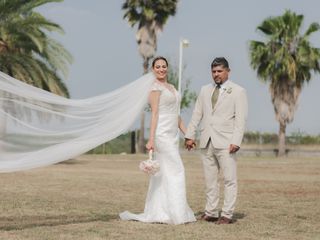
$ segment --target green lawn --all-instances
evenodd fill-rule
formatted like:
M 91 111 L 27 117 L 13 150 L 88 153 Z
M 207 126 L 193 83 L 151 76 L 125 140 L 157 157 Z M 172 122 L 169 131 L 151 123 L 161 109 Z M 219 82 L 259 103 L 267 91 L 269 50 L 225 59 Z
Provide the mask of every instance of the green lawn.
M 109 239 L 136 239 L 140 240 L 159 239 L 259 239 L 298 239 L 320 239 L 320 158 L 242 158 L 238 159 L 239 191 L 237 206 L 235 215 L 236 223 L 229 225 L 217 225 L 205 222 L 199 222 L 183 225 L 147 224 L 136 222 L 119 221 L 118 213 L 127 210 L 138 212 L 143 211 L 145 194 L 148 184 L 148 177 L 138 170 L 138 161 L 147 158 L 141 155 L 83 155 L 74 160 L 48 167 L 29 171 L 5 174 L 0 175 L 2 189 L 0 199 L 0 239 L 7 240 L 12 239 L 31 240 L 60 239 L 88 240 Z M 183 156 L 186 169 L 188 198 L 191 208 L 198 214 L 203 210 L 205 202 L 204 183 L 201 163 L 197 152 Z

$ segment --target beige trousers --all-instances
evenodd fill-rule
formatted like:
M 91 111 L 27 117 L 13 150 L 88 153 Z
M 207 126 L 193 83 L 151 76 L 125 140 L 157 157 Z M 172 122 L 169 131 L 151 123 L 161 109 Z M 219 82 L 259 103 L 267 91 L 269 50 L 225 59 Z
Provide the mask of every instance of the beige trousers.
M 233 215 L 234 210 L 237 196 L 237 168 L 236 163 L 235 154 L 230 154 L 228 149 L 218 149 L 213 147 L 210 140 L 206 148 L 202 150 L 202 159 L 203 163 L 206 186 L 206 202 L 205 213 L 209 216 L 215 217 L 219 217 L 219 211 L 218 207 L 219 201 L 219 192 L 220 188 L 219 183 L 219 173 L 221 169 L 223 173 L 224 185 L 224 204 L 223 204 L 221 216 L 223 216 L 231 219 Z

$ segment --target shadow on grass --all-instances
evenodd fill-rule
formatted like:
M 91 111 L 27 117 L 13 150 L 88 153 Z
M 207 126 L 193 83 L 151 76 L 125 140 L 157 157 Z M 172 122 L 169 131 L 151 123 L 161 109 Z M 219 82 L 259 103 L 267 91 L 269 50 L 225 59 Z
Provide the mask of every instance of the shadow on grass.
M 233 217 L 235 220 L 242 219 L 246 217 L 246 214 L 238 212 L 235 212 L 233 216 Z
M 233 216 L 232 223 L 236 223 L 239 219 L 242 219 L 246 217 L 246 214 L 238 212 L 235 212 Z
M 246 217 L 246 214 L 239 212 L 235 212 L 233 215 L 233 223 L 237 222 L 239 219 L 242 219 Z M 195 214 L 196 218 L 198 218 L 205 213 L 203 212 L 196 212 Z M 221 213 L 220 214 L 221 216 Z
M 7 231 L 20 230 L 46 226 L 56 226 L 72 224 L 86 223 L 95 222 L 101 221 L 106 222 L 113 220 L 118 219 L 118 215 L 97 214 L 90 216 L 86 215 L 74 216 L 63 215 L 53 216 L 34 216 L 12 217 L 0 217 L 0 231 Z
M 83 164 L 83 161 L 80 162 L 79 160 L 75 159 L 70 159 L 60 162 L 56 163 L 56 165 L 70 165 L 79 164 Z

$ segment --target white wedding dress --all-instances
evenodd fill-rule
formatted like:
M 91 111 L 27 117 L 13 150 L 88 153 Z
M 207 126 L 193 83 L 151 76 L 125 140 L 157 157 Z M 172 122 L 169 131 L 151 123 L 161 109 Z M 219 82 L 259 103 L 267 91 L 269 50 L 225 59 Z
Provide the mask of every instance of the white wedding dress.
M 186 194 L 185 176 L 184 167 L 179 153 L 178 146 L 179 133 L 178 130 L 178 115 L 180 103 L 180 98 L 176 90 L 172 91 L 157 82 L 153 83 L 152 90 L 161 92 L 159 104 L 159 115 L 155 137 L 155 158 L 160 162 L 160 170 L 155 176 L 151 176 L 147 195 L 146 199 L 144 212 L 140 214 L 134 214 L 127 211 L 120 214 L 121 220 L 135 220 L 143 222 L 165 223 L 172 224 L 181 224 L 196 221 L 194 214 L 187 203 Z

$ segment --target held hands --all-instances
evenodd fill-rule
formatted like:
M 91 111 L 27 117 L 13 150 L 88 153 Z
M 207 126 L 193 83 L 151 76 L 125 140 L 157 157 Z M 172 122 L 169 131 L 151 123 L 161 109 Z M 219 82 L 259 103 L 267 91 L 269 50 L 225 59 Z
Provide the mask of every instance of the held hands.
M 196 146 L 195 141 L 191 139 L 185 139 L 185 146 L 188 150 L 189 151 L 195 148 Z M 229 151 L 231 153 L 236 153 L 240 148 L 239 146 L 232 144 L 230 144 Z
M 185 146 L 187 150 L 188 148 L 188 152 L 189 151 L 195 148 L 196 146 L 195 141 L 191 139 L 185 139 Z

